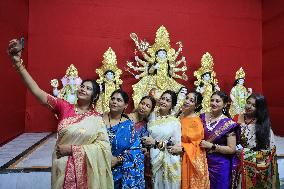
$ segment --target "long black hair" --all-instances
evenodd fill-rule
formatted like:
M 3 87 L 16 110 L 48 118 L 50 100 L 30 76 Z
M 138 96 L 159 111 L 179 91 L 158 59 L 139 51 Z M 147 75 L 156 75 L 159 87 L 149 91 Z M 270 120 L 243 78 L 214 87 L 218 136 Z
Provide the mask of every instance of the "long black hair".
M 115 72 L 111 70 L 108 70 L 104 72 L 104 76 L 106 76 L 107 73 L 111 72 L 115 78 Z M 106 91 L 105 90 L 105 82 L 103 82 L 102 85 L 102 92 Z M 116 84 L 116 82 L 117 81 L 113 80 L 114 84 Z
M 270 135 L 271 123 L 270 121 L 268 108 L 265 97 L 263 95 L 259 94 L 253 94 L 249 96 L 248 99 L 251 98 L 255 99 L 255 106 L 256 110 L 255 111 L 256 125 L 255 130 L 256 128 L 256 149 L 258 150 L 265 149 L 269 148 L 270 144 Z
M 229 113 L 228 106 L 229 98 L 227 94 L 225 92 L 221 91 L 216 91 L 211 95 L 211 99 L 213 95 L 218 95 L 223 101 L 223 102 L 225 105 L 222 111 L 224 115 L 228 116 L 226 117 L 231 117 Z
M 234 86 L 236 86 L 239 82 L 240 79 L 246 79 L 244 78 L 239 78 L 237 79 L 236 79 L 233 85 Z
M 86 79 L 82 81 L 81 85 L 85 83 L 86 82 L 91 82 L 92 84 L 92 89 L 93 89 L 91 97 L 91 103 L 95 104 L 98 99 L 98 98 L 100 94 L 100 89 L 99 84 L 95 81 L 97 80 Z
M 209 74 L 211 79 L 211 76 L 212 78 L 211 72 L 205 72 L 205 73 L 201 75 L 202 80 L 203 78 L 206 74 Z M 211 84 L 212 90 L 213 91 L 215 91 L 215 84 L 214 86 L 213 82 L 209 83 Z M 202 87 L 204 86 L 204 82 L 201 82 L 199 86 Z

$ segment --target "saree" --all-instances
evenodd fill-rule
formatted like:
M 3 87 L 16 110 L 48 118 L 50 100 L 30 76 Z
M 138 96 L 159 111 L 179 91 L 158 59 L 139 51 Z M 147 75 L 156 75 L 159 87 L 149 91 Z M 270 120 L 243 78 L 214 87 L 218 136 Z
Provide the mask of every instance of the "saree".
M 59 115 L 59 122 L 57 132 L 57 145 L 71 145 L 72 155 L 61 157 L 57 157 L 55 149 L 52 156 L 52 189 L 82 189 L 86 188 L 93 189 L 112 189 L 113 187 L 111 168 L 111 150 L 105 126 L 104 126 L 102 117 L 95 111 L 91 111 L 81 114 L 76 114 L 74 110 L 74 106 L 65 101 L 56 98 L 49 95 L 47 101 L 48 105 Z
M 204 137 L 204 132 L 203 125 L 199 117 L 186 117 L 181 119 L 182 133 L 182 144 L 184 151 L 182 158 L 182 189 L 209 189 L 210 187 L 208 167 L 206 156 L 206 151 L 199 146 L 200 142 Z
M 116 165 L 112 170 L 113 177 L 114 181 L 114 188 L 117 189 L 129 189 L 127 188 L 143 189 L 145 188 L 144 173 L 144 158 L 143 153 L 141 150 L 141 145 L 140 140 L 134 128 L 134 123 L 129 119 L 122 122 L 108 129 L 108 133 L 112 147 L 112 155 L 116 157 L 118 156 L 122 156 L 124 160 L 121 164 Z
M 258 188 L 256 189 L 269 188 L 273 189 L 280 188 L 279 183 L 277 177 L 278 176 L 277 172 L 276 149 L 274 139 L 274 135 L 272 129 L 270 132 L 270 145 L 267 149 L 261 150 L 256 150 L 256 144 L 255 127 L 256 127 L 254 123 L 246 124 L 242 120 L 241 127 L 241 144 L 243 148 L 240 153 L 240 180 L 238 188 L 247 189 L 251 189 Z M 240 120 L 244 118 L 240 116 Z
M 173 155 L 168 152 L 167 148 L 161 150 L 157 148 L 151 148 L 150 153 L 152 169 L 152 173 L 153 187 L 155 189 L 180 189 L 181 185 L 181 164 L 179 155 Z M 149 122 L 148 130 L 152 138 L 157 141 L 163 141 L 166 143 L 171 140 L 174 144 L 181 145 L 181 127 L 179 119 L 173 116 L 167 116 L 160 118 L 155 118 Z
M 236 180 L 239 161 L 236 155 L 223 154 L 216 152 L 207 151 L 207 160 L 209 173 L 210 185 L 210 189 L 226 189 L 233 188 L 236 184 Z M 206 127 L 206 123 L 205 114 L 200 115 L 204 128 L 205 140 L 212 143 L 217 144 L 221 146 L 227 146 L 227 137 L 229 133 L 235 132 L 238 142 L 239 130 L 239 125 L 230 118 L 224 118 L 212 123 L 216 125 L 214 129 L 210 130 Z
M 145 188 L 147 189 L 151 189 L 152 187 L 152 179 L 151 166 L 150 157 L 150 153 L 148 148 L 145 149 L 148 151 L 144 152 L 144 170 Z M 147 122 L 143 120 L 144 121 L 142 121 L 135 123 L 135 130 L 138 135 L 140 139 L 145 136 L 148 137 L 149 135 L 149 133 L 147 129 Z

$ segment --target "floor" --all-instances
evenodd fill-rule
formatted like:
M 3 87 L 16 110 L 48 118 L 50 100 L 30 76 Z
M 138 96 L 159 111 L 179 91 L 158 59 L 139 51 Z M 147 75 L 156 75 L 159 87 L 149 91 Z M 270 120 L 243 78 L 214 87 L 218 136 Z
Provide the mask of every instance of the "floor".
M 0 189 L 38 189 L 36 188 L 44 189 L 51 189 L 51 175 L 50 171 L 51 163 L 51 157 L 54 147 L 56 140 L 56 135 L 51 133 L 24 133 L 4 146 L 0 147 Z M 281 183 L 281 189 L 284 189 L 284 137 L 277 137 L 276 135 L 276 140 L 278 159 L 279 172 Z

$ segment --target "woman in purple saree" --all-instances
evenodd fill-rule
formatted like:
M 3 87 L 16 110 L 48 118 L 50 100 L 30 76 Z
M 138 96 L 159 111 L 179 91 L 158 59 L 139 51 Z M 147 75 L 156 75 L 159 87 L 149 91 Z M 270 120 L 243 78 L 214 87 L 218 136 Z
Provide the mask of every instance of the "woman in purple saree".
M 235 187 L 237 171 L 238 161 L 237 157 L 235 155 L 236 149 L 236 145 L 239 134 L 239 125 L 230 118 L 226 108 L 228 100 L 228 96 L 224 93 L 220 91 L 216 91 L 211 97 L 211 111 L 200 115 L 204 126 L 205 140 L 201 141 L 200 146 L 207 150 L 207 159 L 209 172 L 210 184 L 210 189 L 227 189 Z

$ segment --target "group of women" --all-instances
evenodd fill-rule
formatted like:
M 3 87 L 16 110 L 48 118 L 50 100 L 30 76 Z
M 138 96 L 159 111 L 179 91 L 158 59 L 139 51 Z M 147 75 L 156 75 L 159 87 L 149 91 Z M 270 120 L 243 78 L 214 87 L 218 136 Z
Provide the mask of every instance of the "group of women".
M 100 92 L 98 84 L 92 80 L 84 80 L 78 90 L 78 101 L 76 105 L 72 105 L 65 101 L 54 97 L 41 90 L 25 68 L 21 56 L 21 48 L 18 40 L 11 40 L 9 46 L 8 52 L 13 62 L 15 68 L 19 73 L 27 87 L 36 98 L 58 115 L 59 121 L 57 129 L 57 141 L 52 160 L 52 188 L 94 188 L 98 189 L 113 188 L 144 188 L 165 189 L 210 188 L 214 189 L 243 188 L 273 188 L 276 184 L 275 178 L 276 174 L 275 151 L 266 102 L 262 95 L 252 95 L 247 99 L 246 113 L 232 119 L 228 113 L 227 108 L 229 100 L 227 95 L 223 92 L 219 91 L 213 93 L 210 104 L 211 108 L 209 113 L 200 113 L 202 100 L 202 95 L 197 92 L 189 92 L 178 116 L 171 113 L 177 102 L 177 96 L 175 92 L 167 90 L 162 94 L 156 105 L 156 100 L 151 96 L 146 96 L 142 98 L 136 110 L 129 114 L 125 113 L 129 100 L 127 93 L 120 89 L 113 92 L 109 102 L 110 112 L 103 115 L 98 114 L 94 108 Z

